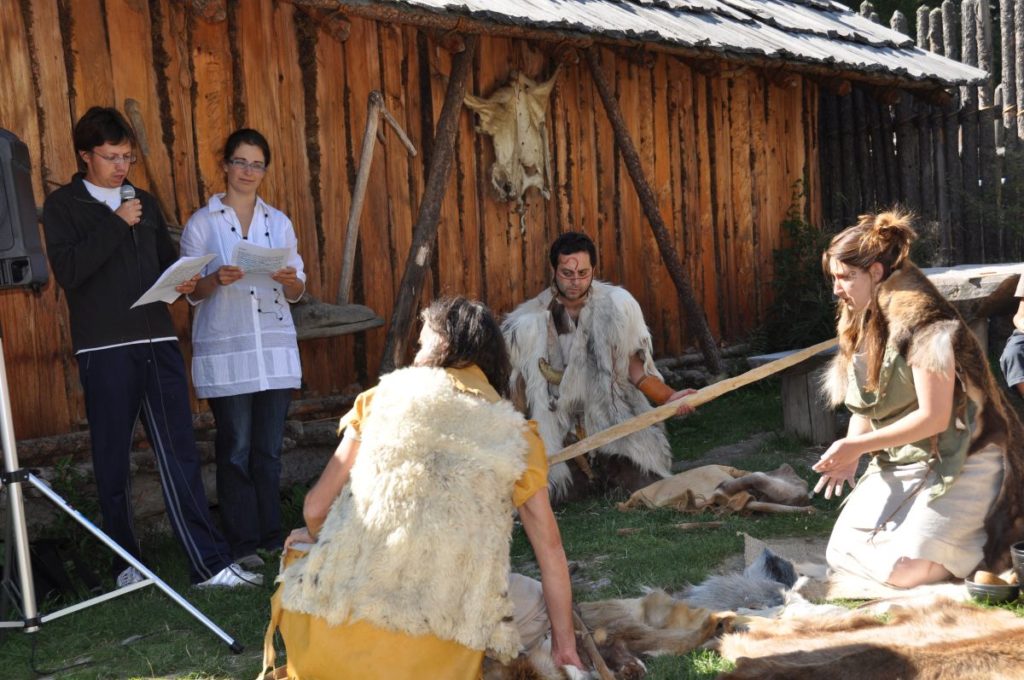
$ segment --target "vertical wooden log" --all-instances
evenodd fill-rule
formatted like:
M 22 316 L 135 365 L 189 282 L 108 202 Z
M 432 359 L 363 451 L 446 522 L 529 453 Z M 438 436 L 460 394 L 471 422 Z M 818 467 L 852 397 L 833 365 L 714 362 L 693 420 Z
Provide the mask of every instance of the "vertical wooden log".
M 930 23 L 929 20 L 930 8 L 926 5 L 920 5 L 916 11 L 916 45 L 922 49 L 929 50 L 929 45 L 928 35 Z
M 967 262 L 980 261 L 982 257 L 981 200 L 979 185 L 978 152 L 978 88 L 972 85 L 961 88 L 962 107 L 960 120 L 962 141 L 961 158 L 961 165 L 963 169 L 963 257 Z M 977 13 L 975 0 L 963 0 L 961 16 L 961 36 L 962 62 L 972 66 L 977 66 Z
M 959 61 L 961 57 L 960 50 L 960 31 L 959 8 L 953 0 L 944 0 L 941 7 L 942 21 L 943 42 L 945 49 L 944 53 L 948 58 Z
M 1016 75 L 1015 0 L 1000 0 L 1000 25 L 1001 85 L 1003 91 L 1002 118 L 1004 127 L 1016 127 L 1016 104 L 1017 98 Z
M 1015 121 L 1018 139 L 1024 139 L 1024 117 L 1022 113 L 1024 109 L 1024 0 L 1014 0 L 1014 42 L 1015 50 L 1013 55 L 1015 80 L 1015 96 L 1014 103 L 1016 110 Z
M 880 138 L 885 168 L 885 173 L 887 190 L 886 205 L 891 205 L 901 200 L 900 187 L 901 175 L 896 151 L 894 126 L 893 122 L 894 116 L 894 107 L 881 102 L 876 105 L 880 120 Z
M 829 91 L 824 91 L 821 95 L 822 106 L 819 119 L 822 132 L 825 158 L 826 162 L 822 163 L 823 185 L 828 187 L 828 201 L 825 207 L 827 214 L 827 221 L 833 225 L 843 224 L 844 218 L 842 200 L 842 174 L 840 168 L 842 155 L 840 143 L 839 108 L 837 95 Z
M 929 25 L 928 26 L 928 49 L 938 54 L 945 54 L 942 26 L 942 8 L 936 8 L 931 10 L 928 16 Z
M 436 241 L 440 209 L 450 174 L 458 128 L 458 120 L 466 90 L 467 79 L 479 37 L 473 34 L 465 36 L 465 50 L 455 55 L 431 153 L 427 181 L 413 232 L 413 236 L 387 337 L 380 369 L 381 374 L 388 373 L 403 362 L 409 333 L 426 273 L 430 266 L 432 252 Z
M 1001 247 L 1001 230 L 999 224 L 999 206 L 1002 176 L 999 159 L 996 154 L 995 133 L 994 123 L 1002 114 L 994 109 L 993 73 L 994 69 L 994 51 L 991 10 L 989 2 L 981 0 L 976 5 L 978 20 L 977 28 L 978 66 L 988 72 L 988 76 L 978 88 L 978 104 L 980 113 L 978 125 L 979 157 L 979 166 L 981 178 L 981 209 L 980 214 L 983 238 L 983 259 L 987 262 L 998 260 Z
M 933 152 L 932 107 L 923 101 L 915 101 L 914 105 L 916 126 L 918 131 L 918 146 L 919 154 L 918 159 L 920 202 L 916 209 L 917 213 L 922 217 L 930 221 L 935 220 L 937 216 L 934 157 Z
M 988 0 L 978 0 L 975 5 L 977 15 L 976 36 L 978 47 L 977 57 L 978 61 L 977 66 L 988 73 L 988 77 L 978 87 L 978 100 L 979 110 L 992 106 L 993 101 L 994 51 L 991 9 Z
M 945 148 L 946 193 L 948 202 L 951 261 L 955 261 L 963 252 L 963 226 L 962 195 L 963 177 L 960 154 L 960 134 L 958 118 L 958 110 L 960 106 L 959 92 L 953 100 L 943 108 L 943 129 Z M 944 0 L 942 7 L 943 39 L 946 57 L 956 60 L 961 59 L 959 9 L 953 0 Z
M 869 137 L 869 120 L 865 103 L 865 95 L 861 87 L 856 87 L 851 94 L 853 101 L 856 160 L 858 169 L 861 197 L 862 197 L 858 213 L 875 209 L 877 205 L 873 175 L 871 148 Z
M 889 184 L 891 180 L 886 167 L 886 151 L 884 146 L 882 124 L 881 120 L 883 113 L 880 103 L 873 98 L 865 96 L 864 101 L 868 123 L 871 163 L 870 181 L 873 186 L 873 198 L 875 205 L 887 206 L 892 204 L 892 198 Z
M 697 303 L 663 221 L 657 209 L 657 200 L 646 179 L 638 155 L 629 135 L 614 95 L 601 67 L 599 54 L 592 47 L 585 51 L 588 64 L 608 116 L 612 123 L 617 144 L 656 239 L 662 257 L 675 285 L 680 301 L 681 311 L 684 315 L 690 332 L 699 342 L 709 370 L 713 375 L 720 375 L 723 371 L 719 351 L 708 327 L 704 312 Z
M 894 30 L 905 35 L 909 35 L 909 23 L 905 15 L 899 10 L 895 10 L 892 15 L 890 21 L 890 27 Z
M 839 162 L 842 171 L 841 192 L 844 199 L 843 204 L 843 224 L 853 224 L 856 218 L 863 210 L 862 198 L 859 188 L 859 179 L 857 171 L 854 140 L 855 134 L 854 130 L 853 97 L 848 95 L 839 97 L 840 140 L 841 156 Z
M 920 195 L 918 169 L 918 160 L 919 152 L 917 128 L 915 120 L 916 113 L 913 96 L 904 91 L 896 108 L 896 136 L 897 153 L 899 161 L 901 200 L 905 208 L 916 210 L 920 205 Z

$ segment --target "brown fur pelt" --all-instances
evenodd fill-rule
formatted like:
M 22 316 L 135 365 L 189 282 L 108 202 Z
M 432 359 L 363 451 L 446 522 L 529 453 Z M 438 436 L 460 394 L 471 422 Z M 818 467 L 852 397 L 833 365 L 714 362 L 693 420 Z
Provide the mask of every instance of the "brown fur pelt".
M 726 635 L 718 646 L 722 656 L 737 663 L 735 671 L 718 676 L 720 680 L 828 678 L 834 680 L 936 679 L 940 678 L 979 679 L 1018 678 L 1024 665 L 1024 620 L 1005 610 L 990 610 L 942 599 L 929 606 L 893 607 L 884 620 L 868 612 L 852 611 L 845 615 L 778 621 L 774 620 L 752 621 L 750 631 Z
M 633 654 L 684 654 L 696 648 L 729 626 L 734 615 L 713 613 L 705 609 L 693 608 L 662 590 L 655 590 L 640 598 L 609 600 L 579 604 L 582 620 L 598 639 L 620 642 Z
M 806 481 L 799 477 L 790 465 L 785 463 L 772 472 L 754 472 L 720 484 L 718 490 L 728 497 L 745 491 L 753 495 L 757 500 L 792 506 L 805 506 L 809 504 L 808 485 Z
M 977 431 L 968 455 L 994 443 L 1004 449 L 1004 475 L 1002 485 L 985 521 L 987 540 L 984 550 L 985 561 L 991 572 L 1003 571 L 1010 565 L 1009 546 L 1024 539 L 1024 428 L 990 370 L 986 353 L 954 307 L 941 295 L 929 279 L 914 265 L 907 261 L 878 287 L 874 315 L 864 327 L 866 345 L 874 345 L 873 335 L 880 334 L 888 339 L 910 365 L 937 371 L 955 369 L 957 377 L 954 398 L 961 403 L 963 394 L 979 405 Z M 847 369 L 852 358 L 852 348 L 842 347 L 832 364 L 825 387 L 833 406 L 842 403 L 846 392 Z M 840 326 L 853 323 L 844 307 Z

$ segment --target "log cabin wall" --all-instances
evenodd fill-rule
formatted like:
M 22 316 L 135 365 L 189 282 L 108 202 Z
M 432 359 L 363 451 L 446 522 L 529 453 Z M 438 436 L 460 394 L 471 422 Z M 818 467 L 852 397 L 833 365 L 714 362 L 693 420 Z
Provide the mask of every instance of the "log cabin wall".
M 201 16 L 178 0 L 16 0 L 0 3 L 0 75 L 6 91 L 0 99 L 0 126 L 16 132 L 30 147 L 37 203 L 76 171 L 70 127 L 91 106 L 136 102 L 149 153 L 132 169 L 131 180 L 157 196 L 170 222 L 180 225 L 224 183 L 217 152 L 230 130 L 245 124 L 267 135 L 273 155 L 260 195 L 292 217 L 313 295 L 332 303 L 337 290 L 345 228 L 371 89 L 382 90 L 386 104 L 422 153 L 413 159 L 385 127 L 386 145 L 377 144 L 362 220 L 352 298 L 389 319 L 424 184 L 434 122 L 440 110 L 452 56 L 431 34 L 413 27 L 352 18 L 348 26 L 315 19 L 288 3 L 271 0 L 231 0 Z M 600 55 L 697 295 L 717 339 L 738 340 L 760 323 L 769 304 L 773 254 L 796 182 L 805 181 L 801 208 L 813 224 L 819 220 L 817 84 L 803 77 L 780 88 L 762 70 L 725 64 L 712 68 L 662 53 L 603 47 Z M 471 112 L 463 111 L 455 165 L 442 210 L 436 254 L 424 298 L 447 292 L 479 297 L 501 314 L 548 284 L 547 246 L 557 233 L 571 228 L 592 234 L 600 250 L 599 277 L 628 287 L 644 308 L 659 354 L 680 354 L 688 344 L 672 285 L 614 143 L 613 134 L 583 60 L 565 63 L 549 111 L 553 190 L 549 201 L 531 191 L 523 221 L 510 204 L 496 202 L 490 187 L 491 143 L 474 132 Z M 85 417 L 62 291 L 52 281 L 38 293 L 16 290 L 0 292 L 0 310 L 17 437 L 21 440 L 83 429 Z M 353 382 L 371 383 L 383 352 L 384 328 L 363 333 L 301 342 L 306 397 L 336 393 Z M 517 69 L 541 80 L 555 69 L 558 43 L 482 36 L 474 64 L 469 91 L 487 96 Z M 180 299 L 173 312 L 188 361 L 189 309 Z

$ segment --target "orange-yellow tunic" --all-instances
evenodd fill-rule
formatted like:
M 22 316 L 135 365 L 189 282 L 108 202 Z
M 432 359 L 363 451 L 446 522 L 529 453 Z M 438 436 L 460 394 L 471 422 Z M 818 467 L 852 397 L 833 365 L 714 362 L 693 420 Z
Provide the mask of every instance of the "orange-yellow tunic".
M 430 635 L 415 636 L 382 628 L 363 621 L 353 621 L 330 627 L 324 619 L 283 609 L 280 604 L 280 587 L 272 599 L 272 617 L 278 624 L 287 652 L 287 678 L 306 680 L 393 680 L 405 678 L 441 678 L 453 680 L 476 680 L 480 677 L 484 652 Z M 513 489 L 513 502 L 518 507 L 547 485 L 547 457 L 533 421 L 526 434 L 529 445 L 526 469 Z M 445 369 L 458 389 L 476 394 L 492 403 L 501 399 L 478 367 L 471 366 L 463 369 Z M 351 427 L 357 437 L 371 407 L 374 388 L 357 396 L 353 409 L 341 419 L 340 428 Z

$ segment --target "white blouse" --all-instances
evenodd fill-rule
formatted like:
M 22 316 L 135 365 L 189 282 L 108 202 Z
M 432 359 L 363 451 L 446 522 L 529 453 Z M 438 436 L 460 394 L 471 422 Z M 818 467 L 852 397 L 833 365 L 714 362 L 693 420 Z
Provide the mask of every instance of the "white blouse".
M 281 388 L 299 388 L 301 381 L 301 367 L 294 325 L 283 287 L 267 277 L 245 277 L 230 285 L 217 287 L 211 296 L 199 301 L 189 300 L 196 308 L 192 329 L 193 350 L 192 376 L 198 398 L 223 397 Z M 188 220 L 181 239 L 181 256 L 216 255 L 202 272 L 204 276 L 231 262 L 231 254 L 236 244 L 242 240 L 242 228 L 234 210 L 222 202 L 223 194 L 217 194 Z M 292 224 L 286 215 L 258 198 L 246 240 L 259 246 L 292 249 L 288 265 L 295 268 L 298 280 L 306 281 L 303 262 L 297 251 L 297 241 Z

